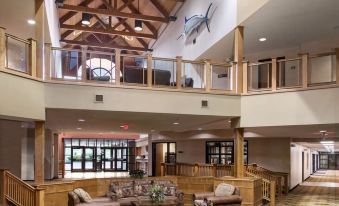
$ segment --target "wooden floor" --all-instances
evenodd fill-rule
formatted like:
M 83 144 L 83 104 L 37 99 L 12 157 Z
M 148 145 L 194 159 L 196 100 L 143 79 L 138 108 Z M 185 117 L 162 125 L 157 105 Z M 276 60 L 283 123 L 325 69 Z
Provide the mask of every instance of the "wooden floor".
M 313 175 L 309 178 L 303 183 L 293 190 L 286 196 L 279 198 L 276 205 L 279 206 L 324 206 L 322 205 L 331 206 L 339 206 L 339 170 L 336 171 L 332 170 L 326 171 L 319 171 Z

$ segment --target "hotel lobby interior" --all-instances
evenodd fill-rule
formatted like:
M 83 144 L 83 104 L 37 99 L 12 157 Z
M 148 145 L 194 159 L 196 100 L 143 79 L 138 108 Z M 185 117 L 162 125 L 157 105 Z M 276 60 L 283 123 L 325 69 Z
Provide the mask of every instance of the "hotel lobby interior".
M 215 205 L 274 206 L 335 206 L 339 204 L 339 0 L 93 0 L 1 0 L 0 17 L 0 206 L 211 206 Z

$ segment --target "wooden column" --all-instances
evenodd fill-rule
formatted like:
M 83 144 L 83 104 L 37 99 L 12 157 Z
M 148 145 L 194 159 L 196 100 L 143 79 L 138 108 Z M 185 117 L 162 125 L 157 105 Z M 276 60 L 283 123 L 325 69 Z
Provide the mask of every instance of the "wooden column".
M 246 61 L 247 62 L 243 62 L 243 94 L 247 94 L 248 90 L 248 62 Z
M 87 79 L 87 74 L 86 70 L 87 66 L 86 64 L 87 58 L 87 46 L 81 46 L 81 58 L 82 70 L 81 72 L 82 76 L 81 74 L 82 81 L 86 81 Z M 89 72 L 89 81 L 91 78 L 91 72 Z
M 182 56 L 177 56 L 176 59 L 176 87 L 177 89 L 181 89 L 182 88 L 181 84 L 182 80 L 181 76 L 182 78 Z
M 238 178 L 244 177 L 244 130 L 241 128 L 236 128 L 235 131 L 235 141 L 234 139 L 235 145 L 235 160 L 234 164 L 235 168 L 235 176 Z
M 51 79 L 51 51 L 52 53 L 51 48 L 51 43 L 45 43 L 45 65 L 44 70 L 45 68 L 44 75 L 45 73 L 44 79 L 49 80 Z
M 235 37 L 234 44 L 234 61 L 237 62 L 237 87 L 236 92 L 238 93 L 242 93 L 243 91 L 243 59 L 244 35 L 244 29 L 242 26 L 238 26 L 235 30 L 234 39 Z
M 121 50 L 119 49 L 115 49 L 115 85 L 120 85 L 120 80 L 121 64 Z
M 29 48 L 29 74 L 33 77 L 38 77 L 37 68 L 37 44 L 36 40 L 32 39 L 28 39 L 29 43 L 30 41 Z
M 38 206 L 44 206 L 45 204 L 44 205 L 45 199 L 45 189 L 40 186 L 38 186 L 36 187 L 35 198 L 36 198 L 35 201 L 36 199 L 35 205 Z
M 307 88 L 308 86 L 308 54 L 303 54 L 301 55 L 302 61 L 302 88 Z
M 147 57 L 147 85 L 148 87 L 152 87 L 152 80 L 153 82 L 152 73 L 152 64 L 153 66 L 152 58 L 152 54 L 148 54 Z
M 35 29 L 35 41 L 36 39 L 35 48 L 36 48 L 34 53 L 35 57 L 35 65 L 36 69 L 35 72 L 35 76 L 39 78 L 43 78 L 44 63 L 44 43 L 47 42 L 46 36 L 45 33 L 46 25 L 48 25 L 46 21 L 45 4 L 43 0 L 34 0 L 35 4 L 35 19 L 36 23 L 34 27 Z
M 40 184 L 44 182 L 44 162 L 45 134 L 45 122 L 41 121 L 36 121 L 35 124 L 35 144 L 34 167 L 35 165 L 34 177 L 35 183 Z
M 278 59 L 274 58 L 272 60 L 272 71 L 271 76 L 272 74 L 271 78 L 272 84 L 271 82 L 272 86 L 272 91 L 276 91 L 277 89 L 277 60 Z
M 54 170 L 53 174 L 54 178 L 58 179 L 59 167 L 59 134 L 55 133 L 53 135 L 53 140 L 54 152 L 53 156 L 54 154 Z
M 205 76 L 204 74 L 205 78 L 205 91 L 208 92 L 210 91 L 212 86 L 211 77 L 212 77 L 211 74 L 212 71 L 210 70 L 212 70 L 210 60 L 206 60 L 204 61 L 205 63 L 205 68 L 204 72 Z
M 339 85 L 339 48 L 337 48 L 335 49 L 336 53 L 336 84 Z
M 6 66 L 6 41 L 5 28 L 1 27 L 0 28 L 0 70 L 4 69 Z
M 7 205 L 6 202 L 5 196 L 6 190 L 6 186 L 7 184 L 5 174 L 6 176 L 6 170 L 4 169 L 0 169 L 0 205 L 4 205 L 3 206 Z

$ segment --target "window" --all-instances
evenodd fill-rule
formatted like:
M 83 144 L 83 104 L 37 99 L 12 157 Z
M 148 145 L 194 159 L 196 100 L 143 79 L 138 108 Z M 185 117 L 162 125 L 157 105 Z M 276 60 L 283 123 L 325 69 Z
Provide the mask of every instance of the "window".
M 211 164 L 226 164 L 231 165 L 229 164 L 234 164 L 234 142 L 232 141 L 208 141 L 210 142 L 206 142 L 206 163 Z M 248 160 L 248 143 L 246 140 L 244 143 L 244 163 L 247 164 Z

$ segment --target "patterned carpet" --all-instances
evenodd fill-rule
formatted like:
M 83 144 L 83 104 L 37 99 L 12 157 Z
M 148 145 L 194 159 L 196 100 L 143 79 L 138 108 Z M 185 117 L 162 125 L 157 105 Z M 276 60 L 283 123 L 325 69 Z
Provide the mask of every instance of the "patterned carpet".
M 324 205 L 329 206 L 339 206 L 339 184 L 334 184 L 339 182 L 339 171 L 331 171 L 320 171 L 310 177 L 305 183 L 300 185 L 292 191 L 286 196 L 284 196 L 278 199 L 276 205 L 279 206 L 320 206 Z

